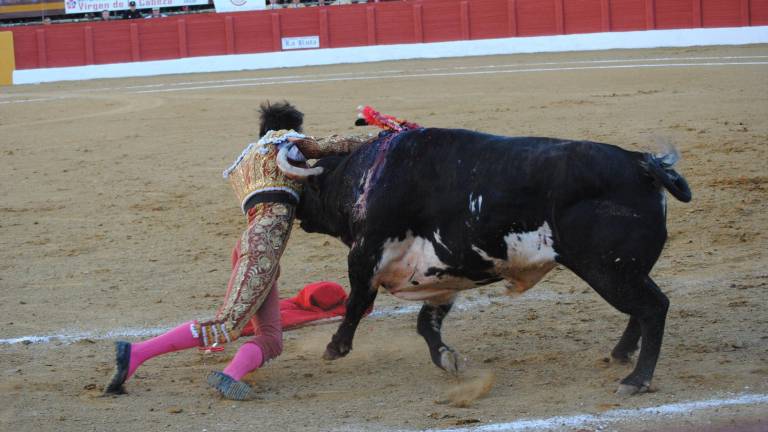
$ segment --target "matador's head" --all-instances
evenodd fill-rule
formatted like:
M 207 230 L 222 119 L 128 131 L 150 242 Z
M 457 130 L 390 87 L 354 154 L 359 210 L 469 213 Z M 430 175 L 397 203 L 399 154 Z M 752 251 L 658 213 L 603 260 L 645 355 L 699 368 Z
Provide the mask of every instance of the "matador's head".
M 293 130 L 297 132 L 302 132 L 302 127 L 304 114 L 297 109 L 287 101 L 280 102 L 272 104 L 268 100 L 260 105 L 260 121 L 259 138 L 263 137 L 269 130 Z

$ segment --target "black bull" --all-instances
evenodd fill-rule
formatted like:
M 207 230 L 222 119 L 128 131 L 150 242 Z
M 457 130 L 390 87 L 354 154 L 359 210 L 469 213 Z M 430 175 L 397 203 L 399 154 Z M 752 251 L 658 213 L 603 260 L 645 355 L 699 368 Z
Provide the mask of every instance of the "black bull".
M 349 155 L 323 157 L 314 165 L 325 168 L 320 176 L 308 177 L 297 215 L 304 230 L 332 235 L 349 246 L 348 267 L 351 290 L 344 319 L 325 351 L 325 359 L 336 359 L 349 353 L 358 322 L 376 298 L 379 285 L 400 298 L 424 301 L 416 326 L 428 345 L 434 364 L 452 372 L 458 368 L 458 355 L 441 341 L 440 327 L 459 291 L 506 279 L 520 292 L 530 288 L 559 263 L 579 276 L 616 309 L 630 316 L 628 325 L 611 354 L 614 359 L 626 362 L 643 339 L 635 370 L 620 382 L 618 393 L 629 394 L 648 390 L 660 351 L 669 301 L 649 276 L 667 238 L 665 189 L 681 201 L 688 202 L 692 195 L 684 178 L 672 169 L 678 155 L 674 152 L 655 156 L 600 143 L 544 138 L 494 136 L 465 130 L 428 128 L 408 131 L 394 137 L 380 137 Z

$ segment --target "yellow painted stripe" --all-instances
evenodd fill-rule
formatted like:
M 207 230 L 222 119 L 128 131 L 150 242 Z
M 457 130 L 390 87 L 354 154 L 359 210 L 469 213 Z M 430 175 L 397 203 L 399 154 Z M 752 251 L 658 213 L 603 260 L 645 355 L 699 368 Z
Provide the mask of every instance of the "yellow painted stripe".
M 50 10 L 58 10 L 56 9 L 64 10 L 65 8 L 64 2 L 54 2 L 50 3 L 26 4 L 18 5 L 0 6 L 0 14 L 8 13 Z
M 13 73 L 15 67 L 15 63 L 13 39 L 13 32 L 0 32 L 0 85 L 12 85 Z

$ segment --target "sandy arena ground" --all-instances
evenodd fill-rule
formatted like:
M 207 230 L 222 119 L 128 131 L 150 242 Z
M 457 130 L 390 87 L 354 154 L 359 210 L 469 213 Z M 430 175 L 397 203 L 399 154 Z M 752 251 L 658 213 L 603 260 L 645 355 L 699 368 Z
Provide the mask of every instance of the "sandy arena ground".
M 52 84 L 0 88 L 0 366 L 0 431 L 81 431 L 354 430 L 377 431 L 464 428 L 557 416 L 597 415 L 598 423 L 544 421 L 536 427 L 569 430 L 768 431 L 768 167 L 768 46 L 753 46 L 482 57 Z M 470 128 L 499 134 L 552 136 L 603 141 L 631 149 L 654 150 L 654 135 L 670 137 L 683 153 L 679 168 L 692 185 L 695 201 L 686 205 L 669 199 L 669 242 L 652 275 L 672 300 L 664 343 L 655 378 L 656 392 L 620 400 L 612 392 L 631 367 L 606 361 L 627 320 L 566 269 L 555 269 L 538 287 L 513 300 L 500 284 L 468 292 L 445 323 L 444 338 L 466 357 L 466 374 L 458 381 L 433 366 L 415 327 L 417 305 L 381 293 L 376 305 L 379 314 L 363 320 L 351 355 L 334 363 L 321 360 L 322 351 L 337 325 L 307 327 L 287 333 L 284 355 L 247 378 L 264 399 L 240 404 L 220 399 L 203 383 L 206 371 L 223 368 L 235 348 L 213 356 L 185 351 L 149 361 L 127 385 L 127 396 L 99 396 L 112 367 L 112 342 L 119 337 L 133 340 L 191 319 L 209 317 L 217 307 L 227 282 L 230 248 L 245 224 L 221 171 L 257 133 L 256 106 L 264 100 L 289 99 L 306 113 L 306 130 L 313 134 L 352 133 L 356 106 L 364 103 L 429 126 Z M 296 226 L 283 261 L 281 296 L 292 296 L 307 282 L 326 279 L 347 285 L 345 247 L 332 238 L 306 234 Z M 438 403 L 452 388 L 492 374 L 496 382 L 488 395 L 463 408 Z M 738 397 L 763 397 L 762 402 L 721 406 L 676 414 L 668 407 L 658 414 L 636 408 Z M 33 336 L 63 336 L 29 344 Z

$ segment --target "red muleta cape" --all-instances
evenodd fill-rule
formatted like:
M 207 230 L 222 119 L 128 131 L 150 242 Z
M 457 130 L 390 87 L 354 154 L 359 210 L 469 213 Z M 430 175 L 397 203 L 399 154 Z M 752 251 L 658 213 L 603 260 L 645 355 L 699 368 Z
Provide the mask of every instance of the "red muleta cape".
M 333 282 L 323 281 L 309 284 L 302 288 L 297 295 L 280 301 L 280 311 L 283 330 L 294 329 L 311 322 L 345 315 L 346 308 L 345 304 L 347 295 L 342 286 Z M 251 321 L 242 332 L 241 336 L 253 335 L 255 329 Z M 371 313 L 371 309 L 365 313 Z

